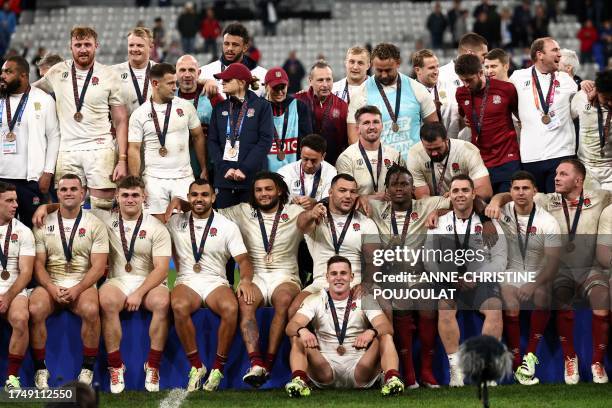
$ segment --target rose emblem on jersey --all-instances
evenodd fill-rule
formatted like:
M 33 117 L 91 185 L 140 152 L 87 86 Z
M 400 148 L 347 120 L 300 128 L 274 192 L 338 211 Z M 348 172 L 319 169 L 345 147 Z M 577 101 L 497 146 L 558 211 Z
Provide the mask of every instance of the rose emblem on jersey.
M 355 301 L 353 301 L 350 305 L 350 309 L 351 311 L 355 311 L 357 307 L 357 305 Z
M 459 163 L 454 162 L 451 166 L 452 166 L 453 173 L 454 172 L 458 172 L 460 169 Z
M 589 198 L 585 198 L 584 201 L 584 203 L 585 207 L 589 207 L 591 204 L 591 202 Z
M 91 82 L 93 86 L 94 86 L 98 85 L 99 81 L 99 78 L 94 76 L 93 78 L 92 76 Z
M 181 108 L 178 108 L 177 107 L 176 112 L 179 117 L 183 117 L 184 115 L 184 113 L 182 109 Z
M 410 216 L 411 220 L 413 220 L 413 221 L 417 219 L 418 217 L 418 213 L 416 212 L 412 212 Z
M 288 214 L 284 213 L 280 216 L 281 221 L 285 222 L 289 221 L 289 217 Z
M 18 239 L 18 234 L 14 233 L 12 233 L 10 238 L 11 242 L 15 243 Z
M 146 238 L 147 232 L 146 234 L 146 230 L 141 230 L 138 235 L 139 239 L 143 239 Z
M 492 100 L 493 104 L 501 104 L 502 101 L 500 96 L 498 95 L 493 95 L 493 99 Z
M 354 223 L 353 226 L 354 231 L 360 231 L 360 224 L 358 223 Z
M 559 81 L 555 79 L 554 84 L 555 87 L 559 87 L 560 85 Z
M 340 117 L 340 113 L 338 109 L 333 109 L 332 112 L 332 117 L 336 119 Z
M 533 235 L 536 234 L 537 230 L 537 227 L 535 226 L 531 226 L 529 230 L 529 233 Z
M 79 228 L 78 232 L 79 236 L 80 237 L 84 237 L 86 232 L 86 229 L 84 228 Z
M 213 228 L 210 228 L 210 232 L 209 232 L 211 237 L 213 237 L 217 235 L 217 229 L 215 227 L 211 227 Z
M 476 225 L 474 229 L 475 233 L 478 234 L 482 233 L 482 226 L 480 225 Z
M 391 161 L 388 159 L 384 159 L 384 164 L 388 169 L 391 165 Z

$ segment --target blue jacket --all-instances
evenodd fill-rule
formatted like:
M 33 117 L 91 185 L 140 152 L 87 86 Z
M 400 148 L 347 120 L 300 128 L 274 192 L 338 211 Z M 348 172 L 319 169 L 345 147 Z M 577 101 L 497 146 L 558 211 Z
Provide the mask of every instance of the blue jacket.
M 259 97 L 252 91 L 247 91 L 245 99 L 248 107 L 238 139 L 240 141 L 238 157 L 238 161 L 229 161 L 223 160 L 223 155 L 227 138 L 226 131 L 229 118 L 229 109 L 232 99 L 228 99 L 217 104 L 213 109 L 208 131 L 208 153 L 214 167 L 214 184 L 215 188 L 240 189 L 245 190 L 249 189 L 255 174 L 259 171 L 267 168 L 267 155 L 271 147 L 274 133 L 272 111 L 269 102 Z M 240 182 L 223 178 L 230 168 L 240 169 L 245 175 L 246 179 Z M 240 106 L 233 106 L 234 122 L 237 122 Z

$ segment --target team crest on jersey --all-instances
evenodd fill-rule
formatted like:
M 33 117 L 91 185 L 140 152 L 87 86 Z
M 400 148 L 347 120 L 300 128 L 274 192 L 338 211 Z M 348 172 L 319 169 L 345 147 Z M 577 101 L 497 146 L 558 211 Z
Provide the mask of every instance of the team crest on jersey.
M 11 234 L 11 235 L 10 239 L 12 243 L 16 243 L 19 237 L 18 238 L 18 234 L 15 233 Z
M 285 222 L 289 221 L 289 217 L 288 214 L 284 213 L 282 214 L 281 215 L 280 220 L 284 222 Z
M 338 109 L 333 109 L 332 112 L 332 117 L 336 119 L 340 117 L 340 113 Z
M 67 79 L 68 77 L 68 73 L 67 71 L 63 73 L 62 76 L 63 79 Z
M 35 111 L 40 111 L 42 107 L 40 102 L 34 102 L 34 105 Z
M 416 212 L 412 212 L 410 216 L 411 220 L 414 221 L 418 219 L 418 213 Z
M 537 227 L 535 226 L 531 226 L 529 230 L 529 234 L 531 235 L 535 235 L 537 232 Z
M 477 234 L 481 234 L 482 232 L 482 226 L 480 225 L 476 225 L 474 228 L 474 232 Z
M 460 169 L 459 163 L 453 162 L 451 166 L 453 171 L 454 172 L 458 172 Z
M 351 311 L 355 311 L 357 307 L 356 301 L 353 301 L 350 305 L 349 307 Z
M 471 103 L 470 102 L 469 100 L 465 100 L 464 103 L 465 106 L 467 106 Z
M 588 208 L 588 207 L 592 206 L 590 205 L 592 204 L 590 199 L 589 198 L 585 198 L 583 204 L 584 202 L 584 206 Z
M 353 226 L 354 231 L 360 231 L 360 224 L 358 223 L 354 223 Z
M 40 203 L 40 198 L 35 196 L 36 197 L 33 197 L 32 201 L 32 205 L 34 206 L 38 206 Z
M 79 228 L 78 233 L 80 238 L 84 237 L 86 233 L 86 229 L 84 228 Z
M 212 227 L 211 229 L 210 227 L 209 234 L 211 237 L 215 237 L 217 234 L 217 229 L 214 227 Z
M 501 104 L 502 101 L 500 96 L 498 95 L 493 95 L 493 99 L 492 100 L 493 104 Z
M 249 108 L 247 111 L 247 117 L 253 117 L 255 113 L 255 109 L 253 108 Z
M 446 92 L 444 90 L 440 90 L 442 91 L 439 91 L 439 97 L 443 99 L 444 98 L 446 98 Z
M 121 76 L 122 79 L 125 80 L 126 80 L 128 75 L 127 73 L 123 73 Z
M 181 108 L 178 108 L 177 107 L 176 112 L 179 117 L 183 117 L 184 115 L 184 113 L 182 109 Z
M 141 230 L 138 235 L 139 239 L 145 239 L 147 235 L 147 234 L 146 230 Z
M 93 86 L 99 85 L 98 84 L 99 82 L 99 78 L 97 77 L 92 77 L 91 82 Z
M 384 159 L 384 163 L 385 167 L 389 168 L 391 165 L 392 164 L 390 160 L 388 159 Z

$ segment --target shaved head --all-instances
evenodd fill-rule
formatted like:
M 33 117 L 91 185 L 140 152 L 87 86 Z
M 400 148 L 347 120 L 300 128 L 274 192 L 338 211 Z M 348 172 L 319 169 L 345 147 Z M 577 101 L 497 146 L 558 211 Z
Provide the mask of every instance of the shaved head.
M 188 93 L 195 92 L 197 85 L 197 80 L 200 74 L 200 70 L 198 62 L 192 55 L 183 55 L 177 60 L 176 67 L 176 72 L 180 90 L 182 92 Z
M 177 67 L 182 64 L 194 64 L 197 66 L 199 66 L 197 59 L 194 56 L 187 54 L 178 58 L 176 65 Z

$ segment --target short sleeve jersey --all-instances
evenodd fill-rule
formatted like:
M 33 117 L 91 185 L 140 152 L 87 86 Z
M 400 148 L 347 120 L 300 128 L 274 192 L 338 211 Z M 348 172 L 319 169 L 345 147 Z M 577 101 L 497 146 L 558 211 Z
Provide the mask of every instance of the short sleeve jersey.
M 4 288 L 10 288 L 17 279 L 19 272 L 19 256 L 35 256 L 35 243 L 34 236 L 31 230 L 14 217 L 10 222 L 11 224 L 11 235 L 9 238 L 7 265 L 6 269 L 10 274 L 7 280 L 0 280 L 0 292 Z M 4 245 L 9 224 L 0 226 L 0 244 L 2 247 L 0 250 L 4 251 Z M 0 264 L 0 272 L 4 268 Z
M 190 159 L 189 144 L 190 130 L 201 126 L 200 122 L 193 104 L 181 98 L 173 97 L 167 133 L 165 138 L 166 156 L 162 156 L 159 151 L 162 146 L 151 114 L 151 100 L 147 102 L 134 111 L 129 122 L 129 142 L 142 143 L 144 147 L 144 175 L 159 178 L 180 178 L 193 176 Z M 159 104 L 153 103 L 158 120 L 160 133 L 163 129 L 167 104 Z
M 293 197 L 305 195 L 310 196 L 313 190 L 316 173 L 310 174 L 302 173 L 301 160 L 296 161 L 298 162 L 289 163 L 278 170 L 278 172 L 284 179 L 289 189 L 290 196 Z M 317 188 L 313 198 L 319 202 L 322 198 L 328 197 L 332 179 L 336 176 L 337 172 L 334 166 L 325 161 L 321 161 L 321 174 Z M 302 187 L 304 190 L 304 194 L 302 194 Z

